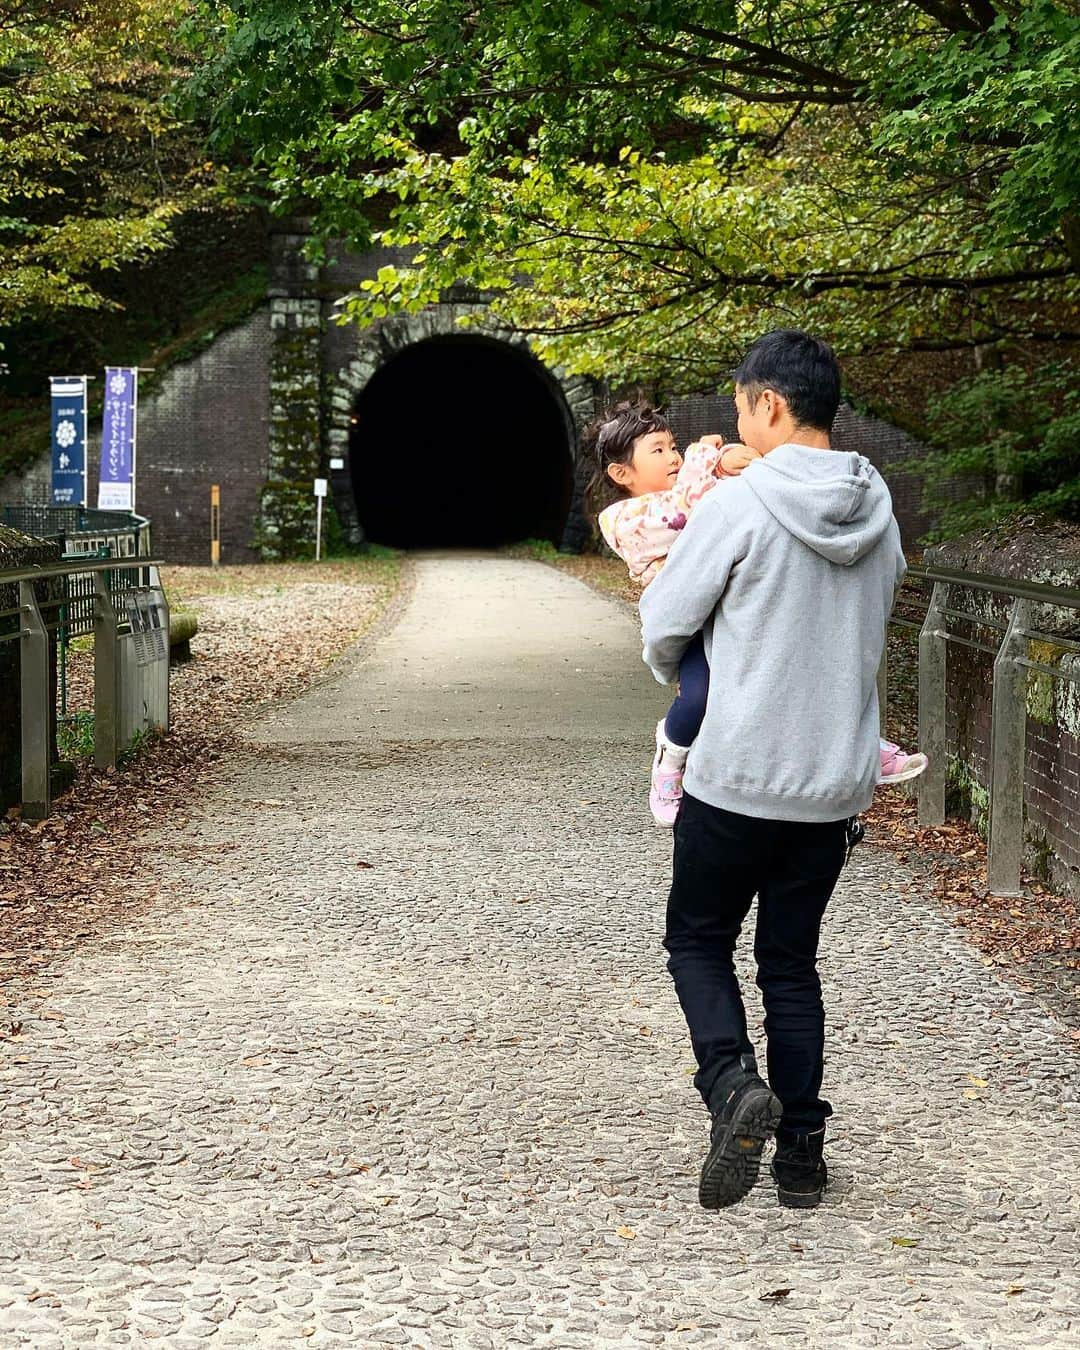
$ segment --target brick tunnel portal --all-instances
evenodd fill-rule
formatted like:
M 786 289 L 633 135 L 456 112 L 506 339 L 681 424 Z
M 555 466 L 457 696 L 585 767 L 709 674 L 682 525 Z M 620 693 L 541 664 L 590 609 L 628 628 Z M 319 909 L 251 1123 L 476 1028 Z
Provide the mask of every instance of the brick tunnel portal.
M 491 547 L 531 537 L 561 542 L 570 505 L 573 473 L 573 425 L 558 385 L 536 359 L 514 347 L 489 338 L 454 335 L 419 341 L 393 357 L 377 371 L 355 400 L 350 428 L 350 466 L 359 522 L 368 540 L 398 547 Z

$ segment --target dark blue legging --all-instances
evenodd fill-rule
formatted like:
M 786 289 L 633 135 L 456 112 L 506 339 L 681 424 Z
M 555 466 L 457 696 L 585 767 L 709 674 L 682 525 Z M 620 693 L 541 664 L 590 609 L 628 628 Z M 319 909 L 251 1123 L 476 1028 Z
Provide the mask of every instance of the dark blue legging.
M 690 642 L 681 660 L 679 670 L 679 693 L 668 712 L 665 721 L 665 733 L 671 744 L 688 748 L 697 736 L 705 714 L 710 675 L 702 634 L 698 633 Z

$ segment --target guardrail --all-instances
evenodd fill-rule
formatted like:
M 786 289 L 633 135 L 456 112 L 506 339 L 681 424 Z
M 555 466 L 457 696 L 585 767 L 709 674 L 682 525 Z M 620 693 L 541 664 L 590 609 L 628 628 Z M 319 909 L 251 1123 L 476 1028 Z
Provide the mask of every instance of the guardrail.
M 1025 836 L 1025 772 L 1027 721 L 1028 671 L 1033 670 L 1058 679 L 1080 684 L 1080 672 L 1032 658 L 1031 643 L 1080 654 L 1080 642 L 1039 629 L 1033 621 L 1040 607 L 1080 612 L 1080 590 L 941 567 L 910 568 L 909 579 L 932 587 L 921 622 L 895 613 L 891 624 L 919 632 L 918 700 L 919 749 L 927 755 L 930 765 L 917 782 L 919 824 L 932 827 L 944 823 L 948 766 L 946 732 L 946 670 L 949 643 L 993 656 L 989 810 L 988 884 L 991 893 L 1004 896 L 1020 895 Z M 1007 616 L 961 609 L 949 602 L 954 588 L 1010 602 Z M 887 691 L 887 669 L 884 663 L 879 677 L 883 708 Z M 986 634 L 1001 634 L 998 641 L 986 640 Z
M 53 639 L 62 628 L 70 633 L 94 633 L 94 695 L 95 765 L 103 770 L 114 766 L 137 732 L 156 726 L 169 728 L 169 614 L 166 596 L 155 578 L 159 560 L 140 557 L 138 567 L 114 560 L 68 561 L 0 572 L 0 642 L 20 642 L 21 748 L 22 802 L 24 819 L 42 819 L 50 814 L 52 725 L 55 712 L 52 677 Z M 71 581 L 90 582 L 93 591 L 71 595 Z

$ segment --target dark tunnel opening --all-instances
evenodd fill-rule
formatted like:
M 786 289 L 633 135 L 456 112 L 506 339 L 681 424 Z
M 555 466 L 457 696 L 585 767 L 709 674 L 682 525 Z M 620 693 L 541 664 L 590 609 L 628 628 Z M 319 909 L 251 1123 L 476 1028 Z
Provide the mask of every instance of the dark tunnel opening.
M 569 510 L 572 483 L 571 424 L 557 386 L 533 357 L 486 337 L 451 336 L 425 340 L 405 349 L 377 371 L 358 397 L 353 410 L 350 440 L 350 467 L 359 521 L 368 540 L 398 547 L 491 547 L 532 537 L 560 543 Z

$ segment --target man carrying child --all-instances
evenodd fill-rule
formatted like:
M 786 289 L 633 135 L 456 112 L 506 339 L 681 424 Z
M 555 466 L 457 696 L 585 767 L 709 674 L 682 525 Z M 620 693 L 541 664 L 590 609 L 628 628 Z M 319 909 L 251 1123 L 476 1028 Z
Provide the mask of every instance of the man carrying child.
M 819 1202 L 827 1177 L 821 1149 L 830 1105 L 822 1096 L 824 1017 L 816 965 L 820 923 L 843 866 L 852 819 L 870 805 L 879 772 L 877 676 L 890 611 L 905 565 L 888 489 L 867 459 L 830 449 L 830 431 L 840 398 L 840 372 L 829 346 L 799 331 L 779 329 L 753 344 L 735 374 L 740 440 L 761 455 L 723 488 L 702 499 L 641 601 L 645 660 L 661 683 L 674 681 L 687 645 L 701 632 L 711 673 L 705 718 L 689 753 L 678 820 L 664 945 L 699 1067 L 695 1082 L 714 1120 L 700 1183 L 701 1204 L 716 1209 L 742 1199 L 756 1179 L 764 1141 L 777 1133 L 774 1173 L 782 1203 L 807 1208 Z M 732 959 L 736 941 L 755 894 L 758 902 L 754 952 L 766 1016 L 768 1086 L 759 1076 Z

